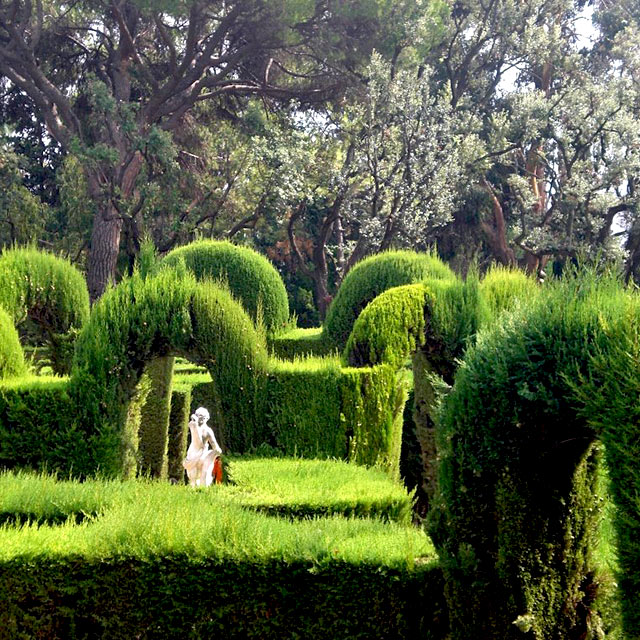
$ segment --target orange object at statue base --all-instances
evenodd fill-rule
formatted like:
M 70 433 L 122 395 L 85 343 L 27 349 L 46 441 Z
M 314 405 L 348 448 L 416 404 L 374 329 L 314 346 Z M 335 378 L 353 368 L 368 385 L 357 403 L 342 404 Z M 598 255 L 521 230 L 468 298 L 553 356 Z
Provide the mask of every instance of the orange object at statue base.
M 223 476 L 222 463 L 222 459 L 218 456 L 215 461 L 213 469 L 213 478 L 215 483 L 218 484 L 222 483 Z

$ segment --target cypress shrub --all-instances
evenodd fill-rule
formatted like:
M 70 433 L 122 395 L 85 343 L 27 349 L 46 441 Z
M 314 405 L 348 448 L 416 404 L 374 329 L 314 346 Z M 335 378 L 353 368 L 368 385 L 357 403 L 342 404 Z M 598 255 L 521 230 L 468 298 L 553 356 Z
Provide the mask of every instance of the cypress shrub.
M 285 287 L 279 274 L 268 259 L 253 250 L 246 247 L 237 246 L 225 241 L 201 240 L 176 249 L 166 255 L 161 265 L 175 267 L 182 261 L 198 280 L 208 278 L 225 282 L 234 296 L 239 300 L 254 321 L 263 322 L 268 334 L 273 335 L 283 330 L 286 326 L 289 319 L 288 299 Z
M 453 638 L 485 637 L 520 638 L 523 632 L 536 639 L 596 637 L 605 632 L 593 601 L 599 582 L 592 554 L 598 527 L 597 471 L 600 457 L 593 443 L 597 434 L 592 421 L 576 413 L 577 401 L 570 381 L 589 374 L 592 355 L 606 348 L 607 342 L 601 327 L 619 314 L 621 295 L 617 284 L 583 278 L 550 285 L 536 301 L 481 333 L 458 371 L 452 391 L 445 397 L 437 430 L 438 456 L 438 490 L 429 517 L 429 529 L 443 562 Z
M 449 279 L 455 278 L 453 272 L 434 253 L 418 253 L 410 251 L 389 251 L 366 259 L 355 265 L 348 273 L 341 285 L 328 311 L 324 326 L 324 331 L 331 345 L 343 351 L 356 319 L 368 303 L 385 290 L 394 287 L 418 282 L 428 278 Z
M 80 425 L 94 438 L 96 465 L 106 475 L 121 476 L 137 455 L 137 433 L 125 429 L 127 408 L 146 363 L 156 357 L 181 355 L 208 368 L 219 393 L 225 417 L 242 425 L 248 433 L 260 428 L 261 392 L 266 362 L 266 350 L 249 317 L 229 293 L 213 283 L 199 283 L 191 276 L 181 276 L 170 270 L 163 270 L 157 275 L 143 279 L 136 274 L 106 293 L 94 307 L 91 317 L 78 339 L 70 391 L 78 404 Z
M 8 377 L 23 375 L 26 371 L 23 351 L 20 342 L 18 334 L 14 326 L 12 318 L 0 307 L 0 379 Z
M 83 275 L 68 260 L 31 248 L 15 248 L 5 250 L 0 257 L 0 304 L 12 317 L 18 329 L 28 319 L 39 326 L 49 347 L 51 364 L 56 373 L 68 373 L 70 369 L 73 343 L 76 333 L 86 321 L 89 315 L 89 296 Z
M 330 355 L 335 349 L 331 345 L 323 332 L 322 328 L 295 328 L 275 336 L 270 336 L 268 340 L 268 345 L 273 355 L 278 358 L 292 360 L 298 357 L 313 356 L 321 356 Z

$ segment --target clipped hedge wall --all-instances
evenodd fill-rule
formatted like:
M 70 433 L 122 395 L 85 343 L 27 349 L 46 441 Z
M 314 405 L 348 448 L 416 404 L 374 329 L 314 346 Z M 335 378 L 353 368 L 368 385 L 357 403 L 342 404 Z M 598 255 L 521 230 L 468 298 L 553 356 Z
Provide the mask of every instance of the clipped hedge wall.
M 89 297 L 83 274 L 67 260 L 32 248 L 5 249 L 0 256 L 0 304 L 12 317 L 17 328 L 28 318 L 40 327 L 50 348 L 51 365 L 56 373 L 68 373 L 71 365 L 72 344 L 76 333 L 86 321 L 89 315 Z
M 324 326 L 324 331 L 330 343 L 340 350 L 344 349 L 356 319 L 368 303 L 385 290 L 394 287 L 419 282 L 428 278 L 455 279 L 454 273 L 441 260 L 431 253 L 418 253 L 410 251 L 390 251 L 366 259 L 355 265 L 348 273 L 341 285 L 328 311 Z
M 431 512 L 429 529 L 443 563 L 454 639 L 477 637 L 521 638 L 523 633 L 534 639 L 600 637 L 609 631 L 593 602 L 600 583 L 593 556 L 599 516 L 596 489 L 599 458 L 594 442 L 601 413 L 578 412 L 574 381 L 592 376 L 592 355 L 609 353 L 610 344 L 603 329 L 625 314 L 625 298 L 616 282 L 585 278 L 545 286 L 545 292 L 536 302 L 479 335 L 456 376 L 453 389 L 445 399 L 437 430 L 438 454 L 438 490 Z M 630 622 L 628 637 L 636 637 L 638 631 Z M 638 610 L 637 589 L 630 598 Z M 618 431 L 618 424 L 609 424 L 612 433 Z M 637 420 L 631 429 L 637 434 Z
M 329 342 L 322 328 L 296 328 L 268 338 L 268 345 L 270 350 L 277 358 L 292 360 L 298 357 L 311 356 L 322 356 L 329 355 L 337 350 Z
M 285 287 L 279 274 L 268 259 L 251 249 L 235 245 L 225 241 L 201 240 L 176 249 L 166 255 L 161 264 L 167 266 L 176 266 L 182 261 L 198 280 L 208 278 L 225 282 L 234 296 L 239 300 L 254 321 L 260 319 L 269 334 L 274 334 L 285 329 L 289 319 L 288 299 Z
M 20 342 L 18 334 L 15 328 L 11 316 L 0 307 L 0 379 L 8 377 L 23 375 L 26 371 L 26 367 L 24 359 L 24 354 Z
M 267 355 L 264 343 L 259 339 L 251 319 L 229 293 L 213 283 L 198 283 L 192 275 L 181 276 L 170 270 L 163 270 L 157 275 L 143 279 L 136 275 L 106 293 L 94 307 L 90 319 L 78 339 L 70 390 L 78 408 L 77 421 L 87 433 L 97 438 L 94 446 L 96 465 L 105 475 L 128 476 L 137 464 L 137 430 L 134 423 L 127 427 L 126 410 L 146 363 L 157 357 L 182 355 L 207 367 L 218 390 L 225 418 L 250 433 L 260 429 L 262 390 Z
M 60 378 L 26 377 L 0 382 L 0 467 L 13 468 L 47 469 L 56 471 L 63 475 L 71 473 L 82 475 L 93 471 L 95 466 L 91 449 L 93 442 L 75 423 L 76 405 L 68 390 L 68 381 Z
M 167 474 L 169 479 L 178 483 L 184 482 L 185 477 L 185 470 L 181 462 L 186 455 L 188 431 L 188 424 L 191 413 L 191 387 L 182 385 L 172 389 L 168 430 L 167 457 Z

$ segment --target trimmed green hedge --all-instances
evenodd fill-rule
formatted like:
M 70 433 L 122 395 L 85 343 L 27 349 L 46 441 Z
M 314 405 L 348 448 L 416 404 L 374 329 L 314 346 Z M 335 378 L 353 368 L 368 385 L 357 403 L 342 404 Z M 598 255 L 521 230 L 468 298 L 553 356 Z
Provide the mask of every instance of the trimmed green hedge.
M 106 475 L 129 476 L 135 473 L 137 461 L 137 427 L 134 420 L 127 422 L 126 410 L 146 363 L 157 357 L 179 354 L 208 367 L 218 392 L 225 419 L 250 434 L 262 430 L 262 390 L 267 357 L 264 343 L 260 340 L 251 320 L 229 293 L 213 283 L 198 283 L 191 275 L 180 276 L 171 270 L 161 270 L 159 274 L 143 279 L 136 275 L 106 293 L 94 307 L 90 319 L 78 339 L 70 392 L 77 404 L 77 422 L 87 434 L 95 437 L 94 448 L 96 467 Z
M 541 293 L 541 287 L 534 278 L 519 270 L 507 268 L 502 266 L 493 266 L 485 275 L 480 283 L 480 294 L 486 303 L 492 318 L 496 318 L 503 311 L 510 311 L 516 308 L 518 304 L 527 304 L 534 300 Z
M 0 468 L 11 468 L 48 469 L 64 475 L 71 473 L 81 475 L 92 472 L 95 468 L 91 448 L 94 441 L 75 425 L 76 404 L 69 395 L 67 380 L 59 378 L 33 377 L 24 377 L 0 382 Z
M 0 304 L 12 317 L 17 328 L 28 319 L 39 326 L 50 348 L 49 354 L 52 368 L 57 373 L 69 373 L 75 333 L 83 326 L 89 315 L 89 297 L 83 274 L 67 260 L 32 248 L 5 249 L 0 256 Z
M 268 341 L 268 345 L 273 354 L 278 358 L 292 360 L 298 357 L 311 356 L 322 356 L 329 355 L 336 350 L 329 342 L 323 332 L 322 328 L 296 328 L 274 336 L 270 337 Z
M 17 332 L 12 319 L 10 315 L 0 308 L 0 379 L 8 377 L 24 375 L 26 372 L 26 367 L 24 359 L 24 355 Z
M 431 253 L 418 253 L 410 251 L 390 251 L 366 259 L 355 265 L 348 273 L 341 285 L 328 311 L 324 326 L 324 331 L 330 344 L 340 350 L 344 349 L 356 319 L 369 302 L 384 291 L 393 287 L 419 282 L 428 278 L 455 279 L 454 273 L 441 260 Z
M 0 476 L 0 512 L 45 513 L 55 522 L 61 515 L 85 513 L 91 525 L 76 522 L 71 516 L 63 525 L 47 524 L 47 517 L 39 517 L 40 525 L 0 526 L 0 633 L 12 638 L 120 638 L 203 637 L 216 634 L 238 638 L 362 637 L 371 638 L 445 638 L 447 621 L 442 595 L 442 579 L 430 541 L 419 529 L 378 520 L 340 517 L 303 519 L 275 518 L 243 509 L 224 498 L 237 487 L 215 486 L 204 492 L 162 483 L 122 482 L 56 483 L 49 477 L 12 477 Z M 295 481 L 295 471 L 291 468 L 288 476 Z
M 188 423 L 191 413 L 191 388 L 187 385 L 176 385 L 172 390 L 170 406 L 170 411 L 168 429 L 167 460 L 167 475 L 170 480 L 180 483 L 185 480 L 185 472 L 182 461 L 186 455 L 188 430 Z
M 226 241 L 201 240 L 173 250 L 161 261 L 161 266 L 175 266 L 183 261 L 187 268 L 200 280 L 208 278 L 225 282 L 232 293 L 241 303 L 254 321 L 258 320 L 264 324 L 268 334 L 273 335 L 286 328 L 289 318 L 288 296 L 281 277 L 269 260 L 250 248 L 238 246 Z

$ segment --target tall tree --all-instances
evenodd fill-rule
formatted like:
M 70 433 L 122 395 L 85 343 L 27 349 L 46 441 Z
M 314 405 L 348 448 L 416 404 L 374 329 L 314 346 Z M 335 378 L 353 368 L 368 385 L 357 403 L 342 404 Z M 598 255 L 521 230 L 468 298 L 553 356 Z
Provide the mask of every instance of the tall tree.
M 215 99 L 222 108 L 233 108 L 234 100 L 246 95 L 258 95 L 265 99 L 298 99 L 304 102 L 320 101 L 340 90 L 362 56 L 371 50 L 371 39 L 385 19 L 380 15 L 387 3 L 364 0 L 352 3 L 338 3 L 327 0 L 205 0 L 153 2 L 142 0 L 96 0 L 80 3 L 14 0 L 0 4 L 0 74 L 31 99 L 51 135 L 63 148 L 80 158 L 95 207 L 86 275 L 92 300 L 98 298 L 115 272 L 123 224 L 134 219 L 142 205 L 138 180 L 149 159 L 169 160 L 175 152 L 173 134 L 198 102 Z

